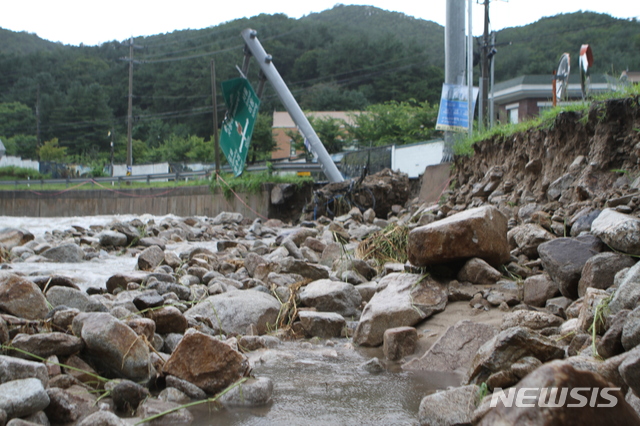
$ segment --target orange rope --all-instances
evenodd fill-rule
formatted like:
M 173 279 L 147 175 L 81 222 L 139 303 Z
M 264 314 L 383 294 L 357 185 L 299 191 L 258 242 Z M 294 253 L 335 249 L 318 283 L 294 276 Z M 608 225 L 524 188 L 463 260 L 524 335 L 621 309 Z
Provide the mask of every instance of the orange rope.
M 216 171 L 216 179 L 222 181 L 227 187 L 242 204 L 259 217 L 265 219 L 263 220 L 268 220 L 268 218 L 262 215 L 250 207 L 231 187 Z

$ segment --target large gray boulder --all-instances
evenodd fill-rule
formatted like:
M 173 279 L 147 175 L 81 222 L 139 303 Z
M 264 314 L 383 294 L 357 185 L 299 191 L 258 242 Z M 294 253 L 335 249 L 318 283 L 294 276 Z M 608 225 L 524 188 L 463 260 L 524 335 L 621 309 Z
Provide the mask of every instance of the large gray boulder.
M 433 344 L 421 358 L 413 360 L 403 365 L 403 369 L 435 371 L 446 371 L 450 372 L 465 371 L 470 367 L 471 363 L 479 348 L 498 333 L 498 329 L 491 325 L 473 322 L 469 320 L 462 320 L 454 325 L 449 327 Z
M 334 312 L 346 317 L 357 316 L 362 300 L 360 294 L 354 285 L 345 282 L 333 281 L 329 279 L 322 279 L 310 283 L 301 289 L 299 296 L 301 306 L 313 307 L 322 312 Z
M 608 245 L 612 248 L 622 252 L 636 255 L 640 254 L 640 220 L 636 217 L 618 212 L 612 209 L 604 209 L 593 222 L 591 228 L 591 232 L 603 240 Z
M 507 262 L 510 258 L 510 252 L 507 237 L 507 219 L 504 214 L 492 206 L 484 206 L 464 211 L 439 221 L 413 229 L 410 233 L 408 239 L 408 256 L 411 263 L 417 266 L 424 266 L 457 260 L 478 257 L 497 267 Z
M 578 296 L 583 297 L 586 293 L 587 288 L 607 289 L 613 285 L 615 276 L 620 270 L 631 267 L 637 262 L 634 258 L 622 254 L 609 252 L 604 252 L 596 255 L 588 259 L 583 268 L 581 276 L 578 285 Z
M 476 385 L 468 385 L 437 392 L 427 396 L 421 401 L 418 414 L 420 426 L 439 426 L 462 425 L 471 423 L 473 413 L 480 397 L 480 388 Z
M 501 332 L 480 347 L 467 373 L 465 382 L 478 384 L 487 381 L 490 375 L 510 369 L 511 365 L 523 357 L 532 356 L 543 362 L 564 357 L 565 352 L 563 347 L 558 343 L 531 330 L 523 327 L 514 327 Z
M 0 310 L 12 315 L 27 319 L 37 320 L 38 319 L 44 319 L 49 310 L 44 294 L 36 284 L 18 275 L 2 271 L 0 273 Z
M 50 401 L 46 391 L 41 381 L 35 378 L 28 378 L 11 381 L 6 383 L 0 384 L 0 409 L 6 412 L 9 419 L 20 417 L 28 416 L 42 410 L 48 406 Z
M 538 246 L 543 243 L 550 241 L 557 237 L 536 223 L 528 223 L 516 227 L 510 230 L 507 235 L 512 249 L 518 248 L 522 253 L 530 258 L 538 258 Z
M 41 381 L 43 386 L 48 387 L 49 379 L 47 367 L 41 362 L 30 361 L 8 356 L 0 355 L 0 384 L 16 380 L 30 378 L 36 378 Z
M 53 262 L 64 263 L 78 263 L 84 261 L 85 253 L 81 247 L 73 243 L 68 243 L 70 244 L 65 244 L 55 247 L 49 249 L 41 253 L 41 257 L 42 256 L 48 259 Z
M 437 282 L 430 277 L 416 274 L 398 273 L 393 273 L 384 277 L 379 283 L 379 287 L 384 289 L 374 295 L 364 309 L 354 334 L 353 339 L 355 343 L 365 346 L 376 346 L 382 344 L 385 330 L 403 326 L 412 326 L 428 317 L 445 309 L 447 301 L 447 291 L 445 286 Z
M 266 293 L 252 290 L 240 290 L 215 295 L 209 297 L 184 313 L 185 317 L 193 317 L 202 316 L 208 318 L 215 327 L 219 327 L 223 333 L 245 334 L 248 327 L 252 324 L 256 326 L 259 334 L 266 334 L 276 323 L 281 305 L 276 298 Z
M 626 401 L 623 393 L 618 390 L 609 390 L 607 399 L 602 397 L 602 388 L 612 388 L 611 384 L 597 373 L 578 369 L 563 361 L 554 361 L 540 367 L 521 380 L 515 388 L 504 390 L 507 401 L 509 392 L 517 393 L 526 388 L 526 399 L 521 399 L 522 404 L 515 404 L 515 395 L 513 404 L 508 408 L 499 397 L 494 408 L 490 408 L 477 424 L 482 426 L 499 425 L 570 425 L 608 425 L 613 423 L 623 425 L 633 425 L 640 424 L 640 417 Z M 549 403 L 552 396 L 554 404 L 543 407 L 540 401 L 542 390 L 546 393 L 543 401 Z M 570 395 L 577 389 L 584 389 L 580 394 L 581 400 Z M 595 389 L 601 390 L 592 403 L 591 392 Z M 557 389 L 555 396 L 552 389 Z M 566 395 L 562 396 L 565 389 Z
M 107 313 L 79 313 L 72 322 L 73 333 L 84 341 L 87 353 L 97 365 L 114 375 L 136 381 L 148 381 L 155 372 L 150 360 L 148 345 L 129 327 L 124 323 Z
M 621 279 L 619 284 L 609 305 L 610 312 L 614 314 L 623 309 L 634 309 L 640 300 L 640 261 L 620 276 Z
M 599 253 L 603 250 L 603 244 L 598 238 L 590 235 L 586 235 L 573 238 L 559 238 L 542 244 L 537 248 L 544 268 L 548 275 L 558 284 L 561 294 L 566 297 L 574 299 L 578 299 L 578 285 L 584 265 L 586 264 L 587 260 Z

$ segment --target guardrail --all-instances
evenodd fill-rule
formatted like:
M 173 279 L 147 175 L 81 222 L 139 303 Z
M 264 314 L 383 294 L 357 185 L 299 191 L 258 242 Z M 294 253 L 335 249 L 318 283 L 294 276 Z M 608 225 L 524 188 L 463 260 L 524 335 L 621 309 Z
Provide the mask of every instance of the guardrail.
M 166 173 L 139 175 L 89 178 L 36 179 L 18 180 L 0 180 L 0 186 L 7 186 L 32 185 L 61 184 L 69 186 L 86 182 L 97 183 L 118 183 L 135 181 L 137 182 L 146 181 L 148 185 L 152 181 L 162 180 L 163 181 L 173 180 L 175 181 L 208 178 L 216 171 L 212 170 L 190 171 L 186 171 L 171 173 Z M 278 172 L 322 172 L 321 165 L 317 163 L 284 163 L 282 164 L 272 164 L 271 169 Z M 265 171 L 269 168 L 265 165 L 253 165 L 247 167 L 246 171 L 253 172 Z M 231 172 L 230 167 L 226 166 L 221 168 L 223 172 Z

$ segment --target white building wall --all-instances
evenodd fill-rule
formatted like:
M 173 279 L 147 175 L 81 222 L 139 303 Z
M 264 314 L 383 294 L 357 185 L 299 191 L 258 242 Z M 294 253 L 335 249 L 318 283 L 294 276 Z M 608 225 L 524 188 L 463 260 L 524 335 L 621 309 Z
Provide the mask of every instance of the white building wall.
M 426 167 L 431 165 L 440 164 L 443 155 L 444 141 L 436 141 L 427 143 L 402 146 L 393 146 L 392 153 L 392 170 L 407 173 L 410 178 L 416 178 L 423 174 Z
M 37 171 L 39 170 L 39 162 L 32 160 L 25 160 L 20 157 L 12 156 L 2 156 L 0 159 L 0 167 L 7 167 L 12 166 L 25 168 L 29 169 L 33 169 Z

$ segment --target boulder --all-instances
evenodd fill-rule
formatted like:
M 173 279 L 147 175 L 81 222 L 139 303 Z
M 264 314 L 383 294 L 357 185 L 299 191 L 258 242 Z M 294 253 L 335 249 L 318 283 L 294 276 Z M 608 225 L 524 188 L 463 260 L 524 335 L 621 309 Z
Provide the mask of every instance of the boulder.
M 452 372 L 468 370 L 479 348 L 498 333 L 497 329 L 491 325 L 473 322 L 469 320 L 461 320 L 454 325 L 449 327 L 433 344 L 421 358 L 413 360 L 403 365 L 403 369 Z
M 458 274 L 457 279 L 461 282 L 468 282 L 474 284 L 494 284 L 502 278 L 502 274 L 482 259 L 476 258 L 472 258 L 466 262 Z
M 613 249 L 626 253 L 636 255 L 640 254 L 640 219 L 633 216 L 618 212 L 612 209 L 604 209 L 593 222 L 591 228 L 591 232 L 598 237 Z
M 64 389 L 54 387 L 46 390 L 50 400 L 49 405 L 45 408 L 44 412 L 49 420 L 52 424 L 70 424 L 99 410 L 95 403 L 97 398 L 88 393 L 87 389 L 77 386 L 72 387 L 74 388 Z
M 143 420 L 150 417 L 155 416 L 161 413 L 166 413 L 158 420 L 150 422 L 151 425 L 190 426 L 194 420 L 193 414 L 185 408 L 181 408 L 181 404 L 168 401 L 164 401 L 154 398 L 148 398 L 138 406 L 138 408 L 135 414 Z
M 343 316 L 337 313 L 329 312 L 299 311 L 299 318 L 306 335 L 310 337 L 331 338 L 340 337 L 342 330 L 346 327 L 346 322 Z
M 34 240 L 34 235 L 31 233 L 29 231 L 17 228 L 2 228 L 0 231 L 0 247 L 4 248 L 4 250 L 10 251 L 12 248 L 24 245 L 30 241 Z
M 247 376 L 250 371 L 249 363 L 246 357 L 226 344 L 211 336 L 193 330 L 186 333 L 164 366 L 164 373 L 172 375 L 194 384 L 209 394 L 214 394 L 221 391 L 241 378 Z
M 271 379 L 267 377 L 261 377 L 259 378 L 251 378 L 235 387 L 221 397 L 218 401 L 228 407 L 255 407 L 265 405 L 271 402 L 273 391 L 273 383 Z
M 501 330 L 505 330 L 514 327 L 525 327 L 534 330 L 542 330 L 546 328 L 560 326 L 564 321 L 563 319 L 553 314 L 541 311 L 525 310 L 519 310 L 507 314 L 502 318 Z
M 383 353 L 388 360 L 395 361 L 399 360 L 406 356 L 413 354 L 416 348 L 417 340 L 418 338 L 416 329 L 412 327 L 399 327 L 385 330 L 383 337 Z
M 469 385 L 436 392 L 423 398 L 420 405 L 418 415 L 420 426 L 440 426 L 461 425 L 470 424 L 473 413 L 480 397 L 479 386 L 473 385 Z
M 188 322 L 185 316 L 176 307 L 170 306 L 165 306 L 161 308 L 150 310 L 145 314 L 147 317 L 155 322 L 155 331 L 160 334 L 177 333 L 184 333 L 188 327 Z
M 626 401 L 624 395 L 619 389 L 609 390 L 607 396 L 603 397 L 603 388 L 612 388 L 611 384 L 597 373 L 577 369 L 565 362 L 556 361 L 542 366 L 527 376 L 514 388 L 504 390 L 502 399 L 496 396 L 496 406 L 488 411 L 478 424 L 483 426 L 496 425 L 520 425 L 525 424 L 549 426 L 554 425 L 580 425 L 584 424 L 595 425 L 608 425 L 615 419 L 616 424 L 634 425 L 640 423 L 640 417 Z M 515 399 L 524 392 L 520 407 L 516 407 Z M 512 393 L 514 397 L 511 406 L 507 407 L 503 400 L 511 400 Z M 598 389 L 597 396 L 593 397 L 592 389 Z M 574 397 L 573 391 L 578 391 L 579 399 Z
M 48 289 L 46 295 L 46 299 L 52 307 L 63 306 L 73 309 L 77 309 L 82 312 L 106 312 L 107 308 L 99 302 L 91 297 L 87 293 L 70 287 L 55 286 Z
M 85 253 L 81 247 L 73 243 L 68 243 L 70 244 L 65 244 L 55 247 L 49 249 L 41 253 L 41 257 L 42 256 L 48 259 L 53 262 L 64 263 L 78 263 L 84 261 Z
M 628 351 L 634 348 L 640 344 L 640 306 L 637 307 L 627 315 L 624 323 L 620 340 L 624 350 Z
M 313 280 L 320 280 L 329 278 L 330 272 L 329 268 L 321 265 L 316 265 L 308 263 L 306 261 L 289 257 L 287 257 L 280 262 L 280 273 L 297 274 L 302 276 L 305 278 Z
M 538 258 L 538 246 L 543 243 L 550 241 L 557 237 L 536 223 L 528 223 L 516 227 L 510 230 L 507 235 L 511 249 L 519 248 L 520 252 L 530 258 Z
M 481 346 L 473 360 L 466 377 L 466 383 L 481 383 L 486 381 L 490 375 L 509 369 L 513 363 L 526 356 L 532 356 L 543 362 L 564 357 L 564 349 L 561 345 L 550 339 L 540 335 L 533 331 L 523 327 L 514 327 L 501 332 Z
M 207 298 L 183 313 L 187 318 L 201 316 L 209 318 L 214 327 L 219 327 L 223 333 L 244 334 L 250 325 L 254 324 L 260 334 L 266 334 L 270 328 L 275 326 L 281 306 L 277 299 L 270 295 L 259 291 L 249 290 L 240 290 L 215 295 Z
M 115 231 L 109 230 L 105 230 L 98 234 L 97 237 L 101 246 L 112 247 L 123 247 L 127 245 L 127 237 L 125 234 Z
M 327 279 L 321 279 L 310 283 L 301 289 L 299 296 L 301 306 L 313 307 L 322 312 L 334 312 L 346 317 L 352 317 L 357 315 L 362 301 L 360 294 L 356 289 L 354 285 L 344 282 L 334 281 Z
M 638 346 L 624 354 L 625 356 L 624 361 L 619 366 L 619 372 L 625 382 L 636 395 L 640 397 L 640 346 Z
M 21 333 L 15 336 L 12 341 L 11 346 L 30 353 L 42 358 L 47 358 L 52 355 L 64 357 L 80 352 L 84 347 L 82 340 L 75 336 L 59 332 L 53 332 L 49 333 L 41 333 L 32 335 Z M 31 357 L 25 353 L 16 352 L 14 356 L 30 359 Z
M 589 235 L 585 235 L 574 238 L 559 238 L 542 244 L 537 248 L 545 271 L 550 277 L 554 281 L 558 284 L 561 294 L 566 297 L 574 299 L 578 299 L 578 285 L 583 268 L 588 259 L 601 252 L 603 248 L 602 242 L 598 238 Z
M 620 279 L 620 283 L 615 291 L 612 299 L 609 305 L 610 312 L 614 314 L 623 309 L 634 309 L 640 300 L 640 262 L 637 262 L 634 266 L 630 268 L 625 272 L 618 275 Z
M 239 224 L 244 218 L 241 213 L 231 212 L 221 212 L 214 218 L 210 221 L 212 225 Z
M 72 325 L 73 333 L 83 339 L 88 354 L 97 365 L 114 375 L 136 381 L 148 381 L 154 373 L 150 360 L 148 346 L 132 329 L 119 320 L 107 313 L 81 313 L 74 318 Z
M 143 271 L 152 271 L 163 262 L 165 257 L 164 252 L 160 247 L 156 246 L 148 247 L 140 253 L 137 263 L 139 269 Z
M 529 277 L 525 279 L 523 285 L 524 289 L 523 296 L 523 302 L 528 305 L 538 307 L 544 307 L 548 299 L 552 299 L 559 291 L 558 285 L 546 274 L 541 274 Z
M 28 416 L 42 410 L 48 406 L 50 402 L 49 397 L 41 381 L 35 378 L 24 378 L 0 384 L 0 410 L 4 411 L 9 419 Z
M 10 356 L 0 355 L 0 384 L 16 380 L 31 378 L 36 378 L 42 382 L 42 386 L 46 388 L 48 386 L 49 380 L 48 371 L 45 365 L 41 362 L 28 361 Z
M 492 206 L 484 206 L 464 211 L 439 221 L 413 229 L 410 233 L 408 239 L 408 256 L 411 263 L 417 266 L 424 266 L 457 260 L 478 257 L 497 267 L 510 260 L 510 253 L 507 238 L 507 219 L 504 214 Z
M 2 271 L 0 273 L 0 310 L 12 315 L 23 318 L 36 320 L 45 318 L 49 310 L 45 296 L 37 285 L 21 276 Z
M 353 339 L 355 343 L 365 346 L 376 346 L 382 344 L 384 331 L 388 329 L 403 326 L 412 326 L 430 316 L 443 310 L 447 302 L 447 291 L 445 286 L 437 282 L 433 278 L 416 274 L 400 273 L 393 273 L 384 277 L 379 283 L 379 287 L 384 289 L 374 295 L 364 309 L 354 334 Z
M 617 253 L 607 252 L 603 252 L 595 255 L 587 260 L 583 268 L 578 285 L 578 296 L 581 297 L 585 295 L 587 288 L 596 288 L 605 290 L 612 286 L 614 282 L 615 275 L 623 269 L 632 267 L 637 262 L 632 257 Z
M 597 343 L 596 347 L 598 355 L 606 359 L 616 356 L 624 352 L 625 350 L 622 343 L 622 336 L 623 330 L 627 317 L 631 311 L 627 310 L 622 310 L 607 319 L 608 329 Z

